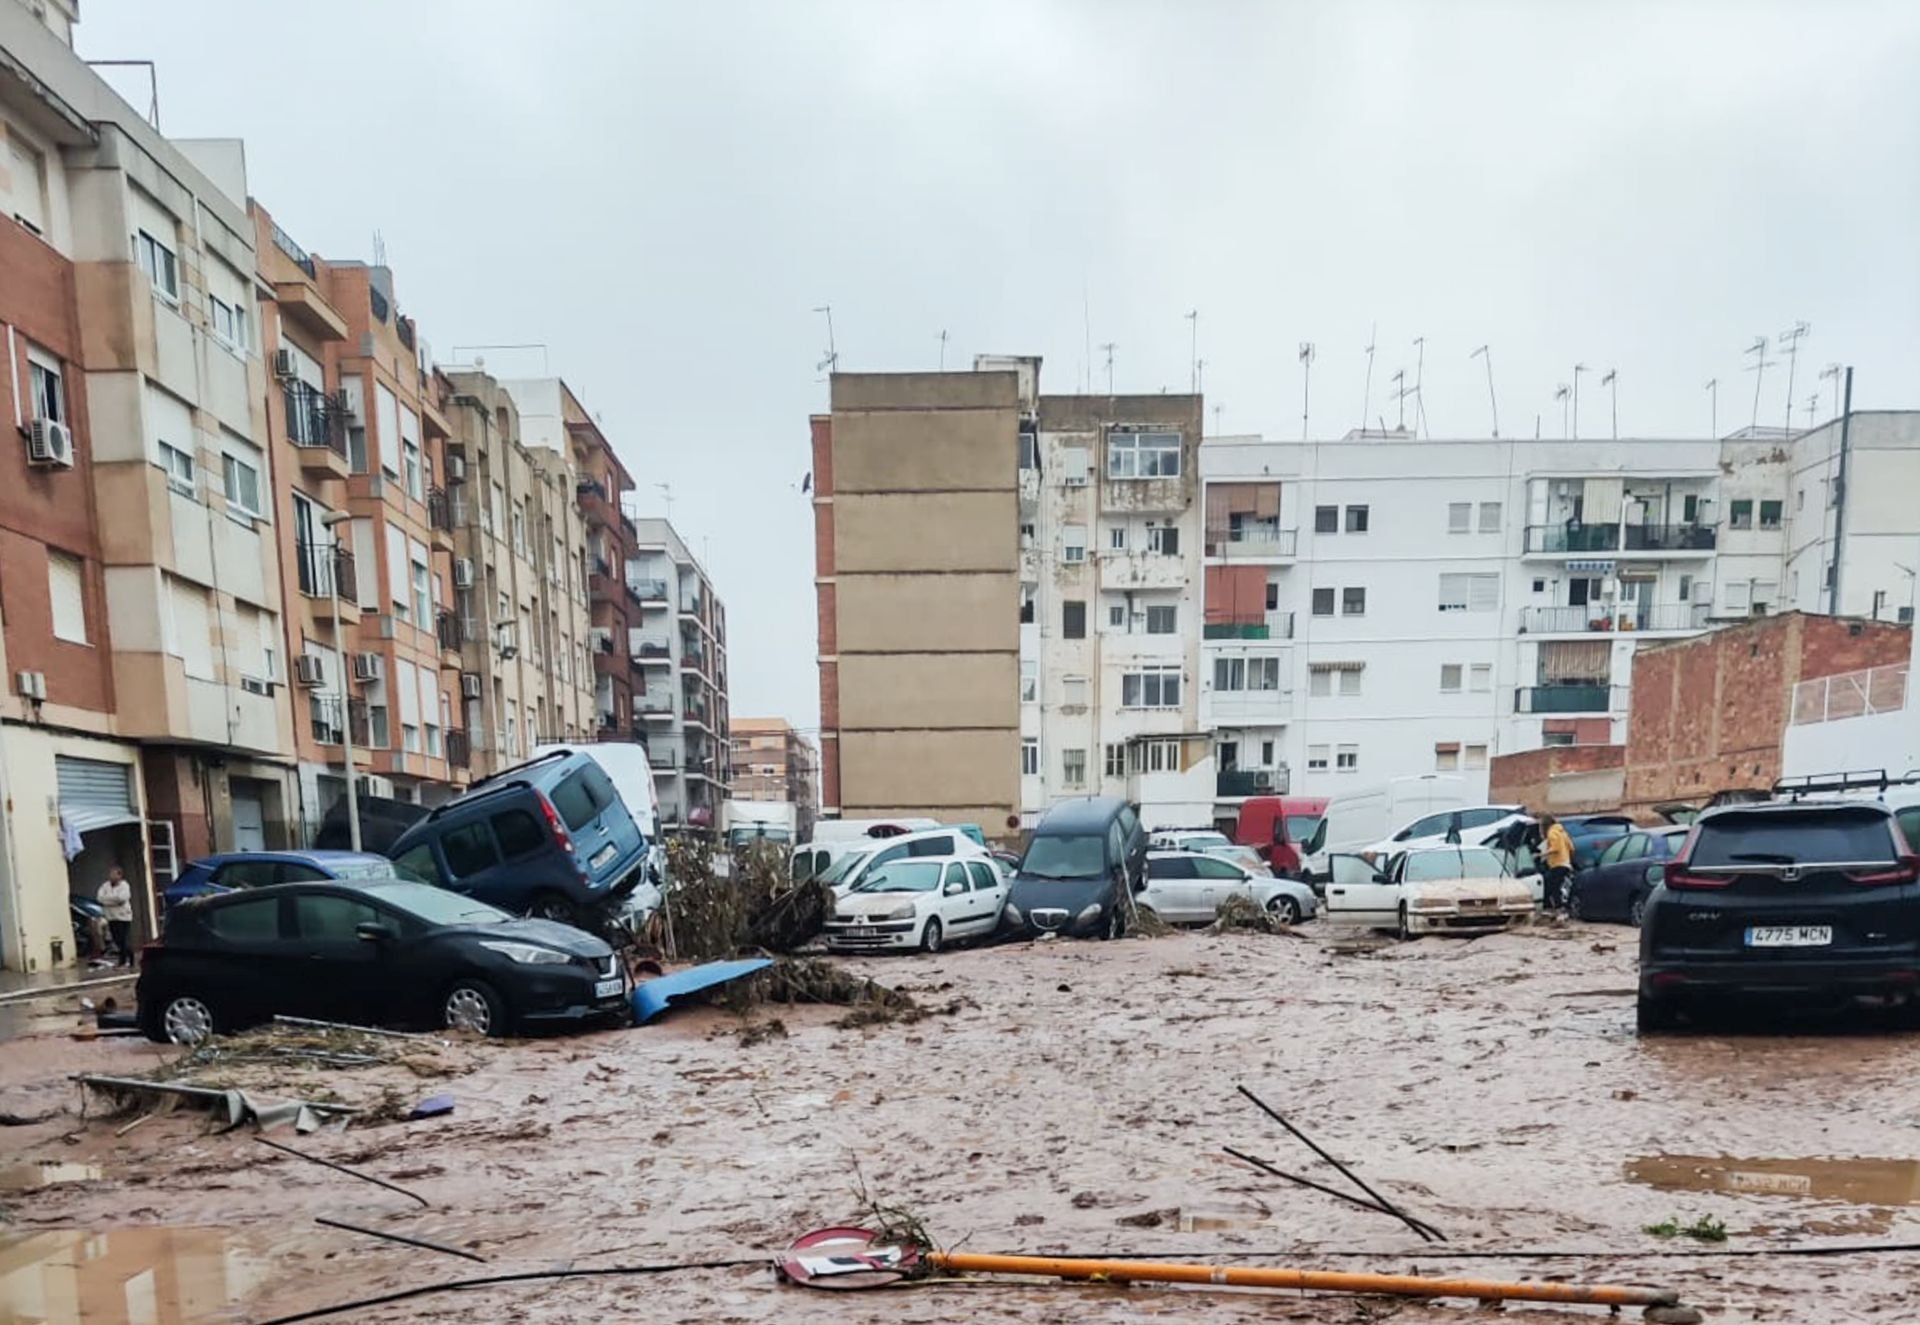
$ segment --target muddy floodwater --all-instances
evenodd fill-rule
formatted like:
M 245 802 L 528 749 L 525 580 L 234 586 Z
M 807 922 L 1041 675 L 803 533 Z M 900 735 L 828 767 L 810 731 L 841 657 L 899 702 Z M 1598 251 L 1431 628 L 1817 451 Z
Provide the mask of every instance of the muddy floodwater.
M 1633 933 L 1581 926 L 1475 939 L 1358 946 L 1310 924 L 1299 937 L 1240 934 L 1030 945 L 848 963 L 952 1012 L 913 1023 L 837 1028 L 838 1008 L 760 1010 L 750 1044 L 739 1016 L 713 1008 L 674 1011 L 645 1029 L 465 1047 L 451 1076 L 385 1066 L 394 1093 L 454 1095 L 451 1116 L 272 1138 L 386 1179 L 426 1199 L 421 1203 L 260 1145 L 246 1132 L 210 1135 L 202 1114 L 81 1113 L 68 1073 L 148 1071 L 160 1052 L 138 1039 L 71 1040 L 77 1020 L 41 1018 L 1 1045 L 0 1268 L 0 1323 L 257 1321 L 471 1276 L 691 1261 L 746 1264 L 652 1277 L 582 1276 L 415 1297 L 331 1317 L 343 1321 L 1015 1322 L 1485 1320 L 1471 1299 L 1433 1305 L 1211 1289 L 971 1280 L 839 1295 L 777 1286 L 765 1263 L 801 1233 L 858 1217 L 857 1185 L 964 1251 L 1211 1258 L 1239 1264 L 1671 1286 L 1716 1323 L 1913 1320 L 1920 1251 L 1829 1257 L 1771 1253 L 1920 1240 L 1920 1034 L 1872 1022 L 1819 1023 L 1792 1035 L 1718 1030 L 1639 1041 L 1632 1032 Z M 1234 1091 L 1244 1084 L 1447 1241 L 1428 1244 L 1395 1219 L 1268 1176 L 1222 1152 L 1226 1145 L 1345 1191 L 1345 1180 Z M 317 1215 L 469 1251 L 485 1264 L 315 1224 Z M 1509 1306 L 1513 1322 L 1604 1320 L 1604 1307 Z M 1651 1233 L 1719 1225 L 1724 1242 Z

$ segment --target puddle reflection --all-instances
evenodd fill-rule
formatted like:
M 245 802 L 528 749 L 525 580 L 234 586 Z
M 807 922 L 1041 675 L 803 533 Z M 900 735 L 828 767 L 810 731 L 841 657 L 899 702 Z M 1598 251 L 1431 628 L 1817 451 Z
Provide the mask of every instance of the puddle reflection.
M 186 1325 L 238 1319 L 232 1308 L 262 1281 L 265 1267 L 222 1228 L 162 1228 L 105 1231 L 53 1230 L 21 1234 L 0 1232 L 0 1325 L 66 1325 L 70 1322 L 124 1322 L 128 1325 Z

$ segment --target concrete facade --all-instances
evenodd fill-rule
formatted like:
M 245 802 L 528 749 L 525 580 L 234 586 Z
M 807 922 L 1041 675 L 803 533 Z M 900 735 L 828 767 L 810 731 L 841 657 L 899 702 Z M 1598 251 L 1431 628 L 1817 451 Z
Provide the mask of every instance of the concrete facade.
M 1787 450 L 1789 472 L 1782 498 L 1787 540 L 1783 602 L 1802 610 L 1890 621 L 1912 621 L 1920 559 L 1920 523 L 1915 520 L 1912 494 L 1920 489 L 1920 411 L 1855 413 L 1849 421 L 1835 420 L 1796 438 Z
M 635 549 L 624 567 L 623 582 L 631 626 L 614 644 L 622 664 L 633 669 L 635 738 L 646 745 L 656 781 L 663 825 L 678 831 L 715 832 L 722 802 L 731 795 L 731 722 L 728 684 L 726 611 L 703 567 L 668 520 L 645 517 L 631 520 Z
M 731 725 L 732 778 L 731 799 L 787 802 L 795 805 L 800 829 L 795 841 L 807 842 L 818 813 L 818 790 L 815 754 L 811 742 L 782 718 L 734 718 Z

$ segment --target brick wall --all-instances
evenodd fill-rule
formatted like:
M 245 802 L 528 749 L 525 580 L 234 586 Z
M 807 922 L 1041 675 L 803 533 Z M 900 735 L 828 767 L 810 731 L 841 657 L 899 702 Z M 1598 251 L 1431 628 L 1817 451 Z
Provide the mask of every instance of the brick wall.
M 1606 811 L 1616 808 L 1620 801 L 1626 748 L 1618 745 L 1595 744 L 1544 748 L 1494 757 L 1489 768 L 1489 800 L 1493 803 L 1518 803 L 1535 810 L 1550 810 L 1562 814 Z
M 1734 626 L 1690 639 L 1642 647 L 1634 656 L 1626 760 L 1625 805 L 1639 811 L 1665 800 L 1699 802 L 1725 788 L 1768 787 L 1780 774 L 1781 743 L 1796 682 L 1908 660 L 1909 628 L 1882 622 L 1788 613 Z

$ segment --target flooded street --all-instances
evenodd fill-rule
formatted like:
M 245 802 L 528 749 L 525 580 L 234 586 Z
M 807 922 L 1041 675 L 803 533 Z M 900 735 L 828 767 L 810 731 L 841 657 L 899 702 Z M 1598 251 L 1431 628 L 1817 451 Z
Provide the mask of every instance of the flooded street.
M 429 1078 L 389 1064 L 384 1085 L 412 1097 L 451 1092 L 452 1116 L 272 1138 L 406 1188 L 431 1206 L 259 1145 L 246 1130 L 210 1136 L 200 1113 L 81 1117 L 70 1071 L 144 1072 L 159 1052 L 141 1039 L 69 1040 L 74 1024 L 41 1018 L 0 1053 L 0 1113 L 47 1119 L 0 1130 L 0 1321 L 267 1321 L 323 1306 L 474 1276 L 690 1261 L 748 1264 L 642 1278 L 604 1275 L 516 1283 L 361 1308 L 333 1319 L 363 1321 L 678 1319 L 820 1322 L 1242 1320 L 1354 1321 L 1413 1311 L 1432 1321 L 1475 1319 L 1477 1307 L 1202 1289 L 967 1280 L 857 1295 L 778 1287 L 765 1263 L 801 1233 L 859 1217 L 858 1186 L 964 1251 L 1192 1258 L 1321 1269 L 1670 1286 L 1715 1321 L 1869 1321 L 1903 1317 L 1920 1253 L 1829 1257 L 1757 1255 L 1757 1251 L 1920 1240 L 1919 1036 L 1859 1024 L 1788 1037 L 1751 1033 L 1634 1037 L 1632 931 L 1592 926 L 1371 948 L 1310 925 L 1301 936 L 1183 934 L 1163 939 L 1028 945 L 848 964 L 953 1014 L 843 1030 L 840 1009 L 681 1010 L 642 1030 L 462 1047 L 459 1071 Z M 1447 1242 L 1428 1245 L 1395 1219 L 1274 1178 L 1222 1152 L 1227 1145 L 1346 1192 L 1345 1180 L 1234 1091 L 1244 1084 Z M 486 1264 L 314 1224 L 316 1215 L 462 1249 Z M 1601 1319 L 1604 1307 L 1511 1306 L 1510 1321 Z

